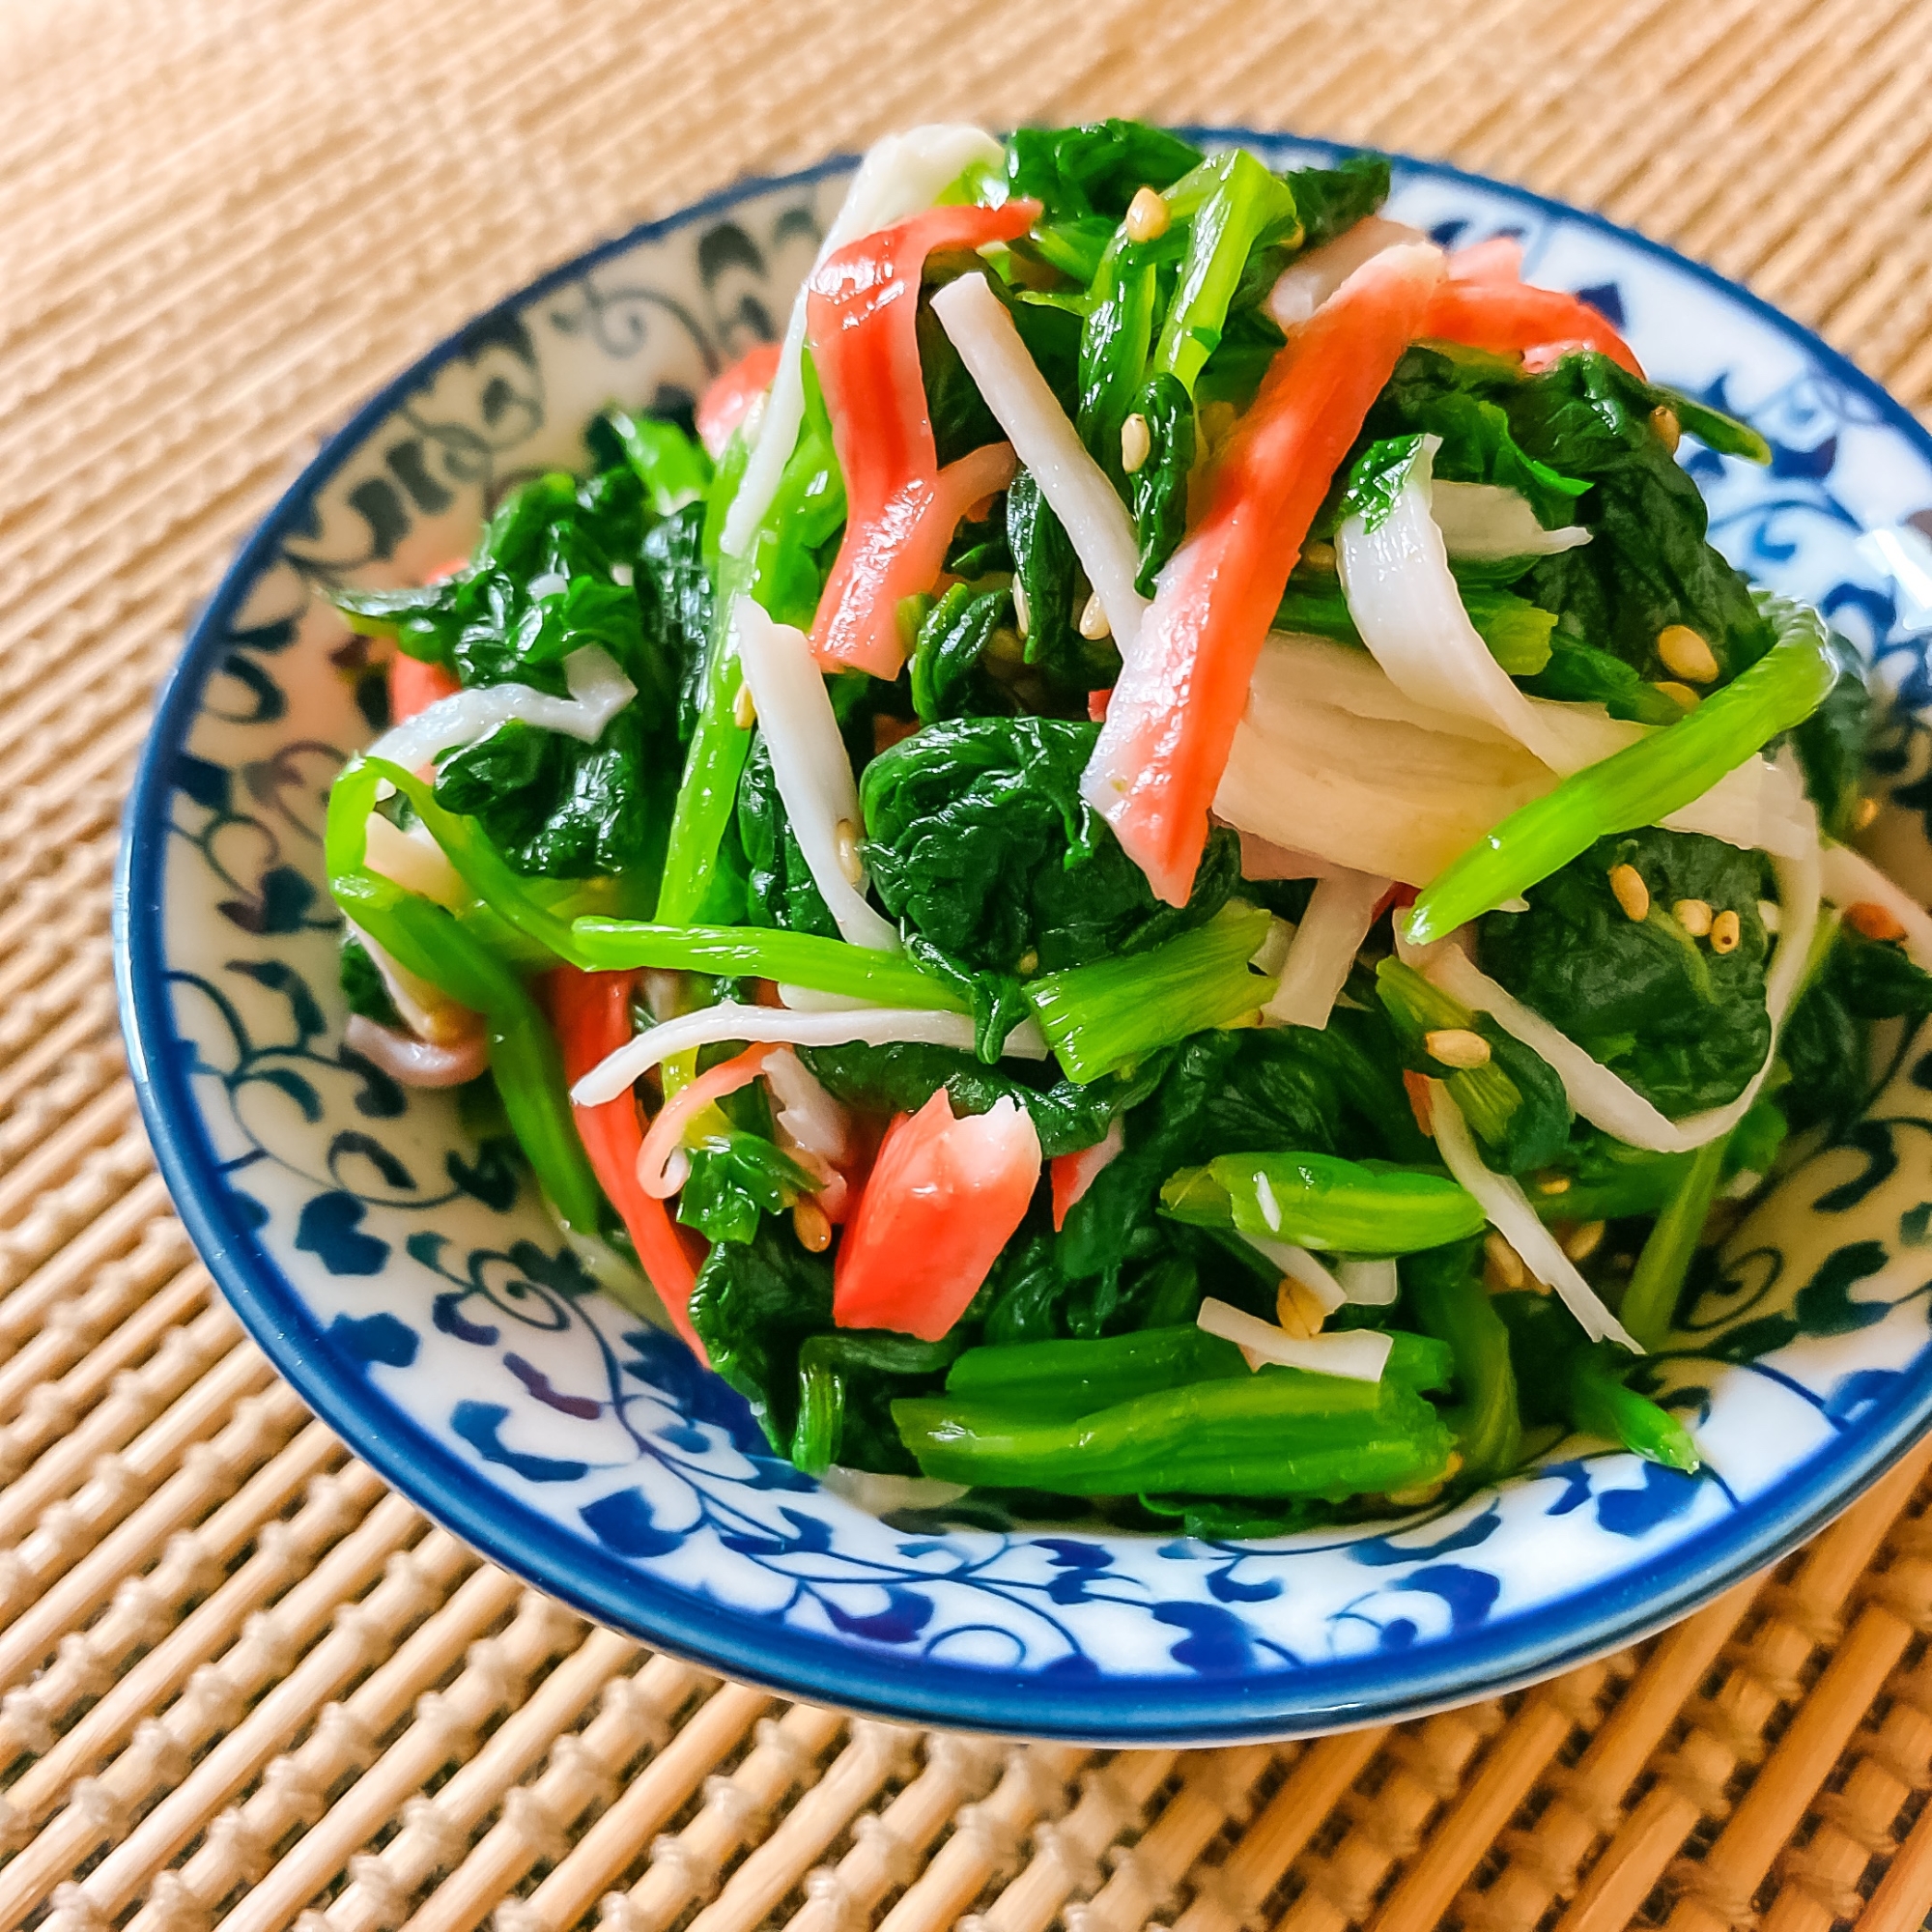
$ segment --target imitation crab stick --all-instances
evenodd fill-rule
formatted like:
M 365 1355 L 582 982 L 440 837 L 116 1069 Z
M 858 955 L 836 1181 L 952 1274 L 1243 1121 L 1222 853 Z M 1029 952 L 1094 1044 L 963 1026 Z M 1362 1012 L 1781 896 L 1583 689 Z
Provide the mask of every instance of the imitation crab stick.
M 983 1114 L 955 1119 L 948 1090 L 942 1085 L 916 1114 L 898 1116 L 888 1129 L 835 1264 L 833 1317 L 839 1327 L 884 1328 L 937 1342 L 958 1321 L 1025 1214 L 1041 1173 L 1041 1147 L 1031 1116 L 1008 1095 Z
M 1373 403 L 1410 342 L 1418 337 L 1442 276 L 1442 255 L 1431 245 L 1406 244 L 1385 249 L 1354 271 L 1278 354 L 1251 409 L 1243 415 L 1208 481 L 1206 512 L 1165 570 L 1136 646 L 1115 690 L 1082 785 L 1083 796 L 1104 817 L 1163 900 L 1185 904 L 1208 830 L 1208 808 L 1221 778 L 1261 649 L 1310 525 Z
M 639 1262 L 678 1332 L 702 1362 L 708 1358 L 687 1312 L 696 1274 L 687 1237 L 677 1229 L 664 1201 L 645 1193 L 637 1169 L 645 1139 L 635 1097 L 628 1090 L 601 1105 L 573 1107 L 577 1127 L 599 1183 L 624 1221 Z M 561 965 L 549 976 L 550 1001 L 564 1059 L 566 1080 L 573 1084 L 631 1037 L 630 1005 L 637 973 L 586 972 Z
M 815 271 L 809 286 L 806 332 L 829 411 L 848 504 L 845 533 L 820 603 L 811 639 L 814 654 L 826 669 L 860 668 L 887 678 L 895 676 L 906 655 L 896 617 L 900 600 L 932 589 L 953 528 L 969 505 L 1008 486 L 1017 466 L 1008 444 L 986 445 L 940 470 L 921 369 L 916 326 L 920 280 L 926 256 L 935 249 L 969 249 L 1023 236 L 1040 212 L 1038 203 L 1018 198 L 997 209 L 960 206 L 932 209 L 838 249 Z
M 399 724 L 424 712 L 434 703 L 455 695 L 461 688 L 456 678 L 440 664 L 419 660 L 400 652 L 391 659 L 388 668 L 388 687 L 391 723 Z
M 1639 378 L 1643 373 L 1632 350 L 1604 314 L 1576 295 L 1541 288 L 1496 275 L 1494 258 L 1475 275 L 1452 272 L 1435 289 L 1420 334 L 1499 354 L 1566 351 L 1578 348 L 1600 351 Z
M 782 346 L 776 342 L 760 343 L 716 376 L 706 387 L 696 408 L 695 423 L 699 440 L 714 460 L 721 455 L 734 431 L 768 389 L 779 365 Z

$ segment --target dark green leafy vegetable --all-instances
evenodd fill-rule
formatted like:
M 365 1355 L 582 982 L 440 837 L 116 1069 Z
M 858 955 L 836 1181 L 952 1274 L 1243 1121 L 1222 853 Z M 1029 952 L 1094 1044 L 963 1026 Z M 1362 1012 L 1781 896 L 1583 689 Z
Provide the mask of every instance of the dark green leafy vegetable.
M 614 716 L 594 745 L 512 719 L 442 764 L 436 784 L 436 798 L 448 810 L 476 819 L 512 868 L 527 876 L 572 879 L 601 874 L 626 874 L 648 903 L 662 867 L 673 789 L 665 742 L 651 743 L 639 699 Z
M 1120 657 L 1111 638 L 1088 640 L 1078 632 L 1077 565 L 1071 543 L 1030 471 L 1021 470 L 1007 493 L 1007 526 L 1016 579 L 1013 592 L 1016 622 L 1020 604 L 1025 605 L 1024 662 L 1037 671 L 1055 699 L 1084 701 L 1087 691 L 1111 686 L 1119 674 Z
M 1527 913 L 1491 913 L 1480 923 L 1479 956 L 1484 969 L 1673 1118 L 1735 1098 L 1763 1063 L 1772 1037 L 1764 992 L 1768 940 L 1757 906 L 1768 886 L 1762 857 L 1703 836 L 1652 828 L 1595 843 L 1583 856 L 1530 891 Z M 1670 908 L 1687 898 L 1737 913 L 1741 938 L 1735 950 L 1723 955 L 1680 926 Z M 1650 912 L 1642 922 L 1631 921 L 1610 888 L 1611 869 L 1633 865 L 1649 891 Z
M 1495 1480 L 1515 1468 L 1520 1458 L 1521 1433 L 1516 1378 L 1511 1358 L 1509 1332 L 1494 1310 L 1481 1281 L 1481 1244 L 1472 1240 L 1413 1254 L 1403 1261 L 1401 1272 L 1406 1306 L 1425 1331 L 1448 1344 L 1454 1354 L 1458 1401 L 1446 1416 L 1463 1463 L 1458 1480 L 1471 1488 Z
M 834 940 L 840 936 L 789 824 L 777 785 L 768 746 L 761 731 L 755 734 L 737 796 L 737 829 L 746 863 L 746 916 L 749 923 L 812 933 Z
M 390 1028 L 401 1028 L 404 1023 L 386 985 L 366 948 L 352 935 L 344 938 L 339 958 L 339 983 L 348 1010 Z
M 935 1392 L 961 1344 L 952 1337 L 934 1344 L 881 1330 L 837 1330 L 810 1337 L 800 1348 L 797 1419 L 790 1447 L 790 1460 L 806 1473 L 822 1474 L 834 1463 L 880 1473 L 918 1474 L 918 1465 L 902 1444 L 890 1413 L 894 1401 Z
M 1443 1081 L 1485 1151 L 1489 1166 L 1510 1174 L 1521 1174 L 1550 1165 L 1566 1148 L 1572 1116 L 1562 1079 L 1539 1055 L 1497 1026 L 1488 1014 L 1476 1014 L 1402 962 L 1389 957 L 1377 966 L 1378 992 L 1412 1070 Z M 1434 1060 L 1427 1050 L 1426 1035 L 1442 1030 L 1475 1033 L 1490 1048 L 1490 1061 L 1478 1067 L 1449 1067 Z
M 1314 167 L 1288 171 L 1284 178 L 1293 193 L 1301 227 L 1300 248 L 1305 251 L 1323 245 L 1378 210 L 1387 198 L 1391 182 L 1390 161 L 1383 156 L 1360 153 L 1347 157 L 1332 169 Z M 1258 301 L 1272 285 L 1272 275 L 1251 298 Z M 1237 295 L 1236 306 L 1242 306 L 1249 292 L 1245 288 Z
M 1676 701 L 1613 653 L 1555 634 L 1548 639 L 1548 663 L 1525 680 L 1525 689 L 1536 696 L 1558 700 L 1602 702 L 1614 718 L 1660 726 L 1674 724 L 1684 713 Z
M 922 1042 L 897 1042 L 876 1046 L 860 1043 L 800 1050 L 800 1057 L 835 1098 L 851 1106 L 886 1115 L 917 1112 L 942 1086 L 947 1090 L 955 1118 L 984 1114 L 1003 1097 L 1014 1098 L 1031 1115 L 1046 1159 L 1097 1144 L 1118 1114 L 1146 1096 L 1161 1071 L 1160 1062 L 1149 1063 L 1136 1071 L 1082 1085 L 1062 1078 L 1043 1088 L 1014 1076 L 1022 1062 L 990 1068 L 970 1053 Z
M 1649 679 L 1672 675 L 1657 653 L 1657 637 L 1668 626 L 1685 624 L 1709 643 L 1726 678 L 1763 657 L 1773 643 L 1773 628 L 1754 606 L 1745 580 L 1707 541 L 1708 514 L 1696 484 L 1677 464 L 1650 421 L 1664 397 L 1602 355 L 1568 355 L 1546 375 L 1525 382 L 1502 400 L 1518 443 L 1567 476 L 1584 479 L 1594 487 L 1577 508 L 1594 532 L 1591 544 L 1541 560 L 1530 575 L 1535 602 L 1559 612 L 1567 633 L 1614 651 Z
M 1099 728 L 1089 723 L 1026 717 L 956 720 L 934 725 L 880 753 L 864 772 L 861 792 L 872 881 L 884 905 L 944 957 L 970 973 L 1019 975 L 1054 971 L 1122 952 L 1146 951 L 1205 922 L 1226 901 L 1239 871 L 1236 840 L 1223 833 L 1211 842 L 1186 909 L 1160 906 L 1142 874 L 1079 796 L 1078 784 Z
M 663 638 L 667 660 L 678 668 L 677 742 L 688 745 L 696 726 L 706 645 L 714 618 L 712 580 L 703 551 L 704 506 L 694 502 L 665 517 L 644 534 L 634 568 L 634 583 L 643 611 L 646 634 Z
M 748 1242 L 755 1238 L 761 1215 L 783 1213 L 817 1183 L 773 1143 L 768 1114 L 759 1132 L 734 1122 L 726 1112 L 724 1129 L 705 1134 L 690 1151 L 690 1174 L 678 1197 L 678 1219 L 714 1242 Z M 723 1103 L 723 1109 L 745 1105 L 743 1097 L 735 1094 Z M 760 1091 L 753 1087 L 745 1093 L 753 1096 Z
M 1181 137 L 1144 123 L 1117 118 L 1063 129 L 1019 128 L 1007 137 L 1007 179 L 1011 194 L 1040 200 L 1048 223 L 1095 214 L 1117 223 L 1141 185 L 1166 188 L 1201 161 L 1201 152 Z
M 1194 400 L 1176 374 L 1161 371 L 1151 378 L 1141 393 L 1137 411 L 1148 426 L 1150 448 L 1141 466 L 1130 477 L 1131 503 L 1140 542 L 1137 587 L 1145 597 L 1154 594 L 1156 576 L 1179 547 L 1186 526 L 1189 478 L 1198 453 Z
M 745 1397 L 778 1454 L 789 1451 L 798 1420 L 800 1350 L 809 1337 L 831 1330 L 832 1270 L 830 1257 L 808 1254 L 783 1223 L 766 1219 L 749 1241 L 715 1245 L 698 1273 L 689 1304 L 689 1316 L 705 1349 L 711 1367 Z
M 662 418 L 635 415 L 613 409 L 603 418 L 614 433 L 627 460 L 644 487 L 651 507 L 660 518 L 671 519 L 688 505 L 700 504 L 712 482 L 713 468 L 701 444 L 677 425 Z
M 1415 347 L 1407 352 L 1368 417 L 1368 434 L 1386 438 L 1403 432 L 1433 435 L 1441 440 L 1433 460 L 1433 473 L 1444 481 L 1484 483 L 1511 489 L 1524 496 L 1546 527 L 1561 526 L 1577 521 L 1577 501 L 1589 488 L 1588 482 L 1528 453 L 1515 439 L 1508 411 L 1493 396 L 1516 394 L 1525 385 L 1515 363 L 1481 351 L 1446 346 Z
M 1511 1292 L 1492 1297 L 1492 1306 L 1509 1330 L 1512 1360 L 1525 1425 L 1532 1428 L 1552 1423 L 1618 1442 L 1639 1456 L 1688 1473 L 1699 1467 L 1699 1457 L 1688 1431 L 1667 1410 L 1627 1386 L 1624 1378 L 1638 1369 L 1638 1361 L 1609 1344 L 1586 1344 L 1573 1320 L 1551 1296 Z
M 967 716 L 1004 716 L 1016 708 L 1005 686 L 991 675 L 983 661 L 995 639 L 1013 624 L 1013 598 L 1005 590 L 977 591 L 963 582 L 949 588 L 923 619 L 917 632 L 910 666 L 910 688 L 915 711 L 923 724 Z
M 1821 970 L 1802 993 L 1779 1037 L 1779 1057 L 1791 1076 L 1777 1097 L 1795 1129 L 1824 1123 L 1836 1132 L 1849 1125 L 1865 1104 L 1871 1080 L 1870 1026 L 1886 1018 L 1917 1021 L 1932 1015 L 1932 978 L 1915 965 L 1899 944 L 1868 940 L 1848 925 L 1840 925 Z
M 1793 730 L 1792 744 L 1804 772 L 1807 792 L 1818 809 L 1821 830 L 1828 836 L 1844 841 L 1856 829 L 1861 804 L 1875 711 L 1862 659 L 1854 645 L 1834 632 L 1829 641 L 1840 668 L 1839 678 L 1812 715 Z

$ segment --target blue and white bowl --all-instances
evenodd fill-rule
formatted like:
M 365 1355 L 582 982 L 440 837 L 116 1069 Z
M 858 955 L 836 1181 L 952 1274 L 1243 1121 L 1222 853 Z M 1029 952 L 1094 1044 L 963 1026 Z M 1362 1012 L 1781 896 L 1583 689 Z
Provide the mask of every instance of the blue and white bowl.
M 405 583 L 469 545 L 488 507 L 519 476 L 582 461 L 582 429 L 602 405 L 675 403 L 781 323 L 852 165 L 842 158 L 784 181 L 752 183 L 593 251 L 468 326 L 368 405 L 321 453 L 246 544 L 201 618 L 165 694 L 128 814 L 118 907 L 121 992 L 136 1081 L 162 1168 L 201 1253 L 264 1349 L 316 1409 L 391 1483 L 488 1555 L 604 1623 L 785 1692 L 904 1719 L 1120 1745 L 1269 1738 L 1399 1718 L 1536 1679 L 1654 1630 L 1790 1548 L 1880 1474 L 1932 1418 L 1932 1064 L 1899 1042 L 1867 1117 L 1840 1143 L 1812 1151 L 1740 1228 L 1660 1373 L 1708 1460 L 1693 1479 L 1578 1439 L 1495 1490 L 1401 1522 L 1250 1544 L 867 1511 L 773 1458 L 738 1396 L 591 1286 L 530 1194 L 467 1139 L 447 1095 L 405 1092 L 342 1051 L 335 913 L 325 889 L 319 828 L 331 777 L 374 730 L 357 702 L 374 673 L 321 592 L 327 582 Z M 1440 167 L 1402 162 L 1392 211 L 1451 242 L 1520 235 L 1533 279 L 1581 292 L 1614 318 L 1658 377 L 1755 421 L 1775 445 L 1770 470 L 1690 453 L 1720 544 L 1755 578 L 1819 605 L 1878 661 L 1908 721 L 1932 699 L 1921 643 L 1932 611 L 1932 442 L 1907 412 L 1810 334 L 1706 270 L 1591 216 Z M 1902 781 L 1884 833 L 1891 865 L 1924 866 L 1924 759 L 1903 721 L 1889 740 Z M 1333 157 L 1325 147 L 1240 133 L 1269 162 Z

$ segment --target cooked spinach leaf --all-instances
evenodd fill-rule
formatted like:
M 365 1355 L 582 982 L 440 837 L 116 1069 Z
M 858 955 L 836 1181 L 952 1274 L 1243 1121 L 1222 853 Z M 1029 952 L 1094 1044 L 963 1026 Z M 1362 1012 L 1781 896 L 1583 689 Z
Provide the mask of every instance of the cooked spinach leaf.
M 616 715 L 594 745 L 512 719 L 442 764 L 435 795 L 445 809 L 476 818 L 511 867 L 526 875 L 568 879 L 616 873 L 652 890 L 663 865 L 676 769 L 643 720 L 640 697 Z
M 1528 912 L 1487 914 L 1480 925 L 1480 958 L 1485 970 L 1663 1110 L 1674 1117 L 1733 1099 L 1763 1062 L 1771 1040 L 1764 987 L 1768 938 L 1757 907 L 1768 884 L 1763 858 L 1709 838 L 1654 828 L 1603 840 L 1528 893 Z M 1740 942 L 1726 954 L 1686 931 L 1671 909 L 1685 899 L 1737 914 Z M 1649 913 L 1642 922 L 1630 919 L 1611 889 L 1609 873 L 1620 865 L 1633 865 L 1649 892 Z
M 1028 977 L 1148 948 L 1204 923 L 1227 900 L 1238 877 L 1238 840 L 1224 831 L 1211 839 L 1187 907 L 1175 909 L 1156 902 L 1142 873 L 1079 796 L 1079 782 L 1099 727 L 1084 722 L 1024 717 L 954 720 L 933 725 L 878 754 L 863 775 L 862 795 L 872 881 L 887 910 L 965 971 Z
M 963 582 L 951 586 L 920 622 L 910 662 L 910 686 L 914 709 L 925 724 L 963 716 L 1006 716 L 1017 708 L 1008 687 L 992 674 L 984 661 L 989 648 L 1004 630 L 1017 656 L 1017 639 L 1010 634 L 1014 607 L 1008 590 L 980 591 Z
M 861 1043 L 801 1050 L 800 1057 L 833 1095 L 850 1106 L 881 1114 L 914 1113 L 944 1086 L 956 1117 L 985 1114 L 1003 1097 L 1012 1097 L 1031 1115 L 1046 1158 L 1096 1145 L 1104 1137 L 1115 1116 L 1146 1096 L 1158 1080 L 1165 1061 L 1158 1057 L 1128 1072 L 1106 1076 L 1082 1086 L 1063 1078 L 1039 1085 L 1024 1076 L 1032 1069 L 1017 1062 L 991 1068 L 967 1052 L 919 1041 L 873 1046 Z
M 745 920 L 752 924 L 812 932 L 832 939 L 839 936 L 838 926 L 827 908 L 787 818 L 773 771 L 769 748 L 761 730 L 755 734 L 739 785 L 736 823 L 747 868 Z
M 352 935 L 343 939 L 339 960 L 339 983 L 348 1010 L 389 1028 L 403 1028 L 403 1019 L 375 962 L 363 945 Z
M 689 1303 L 690 1320 L 704 1345 L 711 1368 L 746 1397 L 776 1452 L 788 1453 L 798 1419 L 799 1350 L 808 1337 L 832 1330 L 832 1269 L 830 1257 L 808 1253 L 783 1222 L 766 1218 L 748 1242 L 722 1242 L 713 1248 L 699 1271 Z

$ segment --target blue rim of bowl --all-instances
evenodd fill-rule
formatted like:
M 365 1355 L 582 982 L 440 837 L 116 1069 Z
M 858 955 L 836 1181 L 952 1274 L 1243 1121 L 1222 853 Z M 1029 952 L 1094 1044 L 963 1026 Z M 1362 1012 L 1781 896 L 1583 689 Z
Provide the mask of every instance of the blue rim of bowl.
M 484 316 L 452 334 L 378 393 L 331 436 L 237 554 L 166 680 L 125 813 L 113 901 L 117 990 L 137 1097 L 163 1176 L 203 1260 L 261 1348 L 322 1419 L 390 1484 L 487 1557 L 598 1622 L 779 1693 L 902 1720 L 1111 1746 L 1203 1745 L 1293 1736 L 1400 1719 L 1531 1683 L 1651 1634 L 1787 1553 L 1874 1483 L 1932 1420 L 1932 1350 L 1861 1416 L 1848 1453 L 1827 1451 L 1716 1523 L 1602 1587 L 1404 1653 L 1315 1662 L 1251 1682 L 1172 1676 L 1063 1680 L 905 1658 L 741 1614 L 666 1585 L 501 1492 L 361 1378 L 331 1373 L 319 1323 L 235 1205 L 192 1094 L 168 996 L 161 891 L 175 770 L 232 615 L 321 487 L 382 421 L 454 357 Z M 1579 221 L 1724 294 L 1802 344 L 1818 367 L 1860 394 L 1932 465 L 1932 436 L 1875 382 L 1816 335 L 1709 268 L 1596 214 L 1450 165 L 1391 155 L 1396 169 L 1502 194 L 1565 221 Z M 519 311 L 607 260 L 775 188 L 805 186 L 853 164 L 843 154 L 794 175 L 750 179 L 586 251 L 508 298 L 488 314 Z M 1199 127 L 1179 130 L 1198 140 L 1282 146 L 1330 159 L 1361 151 L 1283 132 Z

